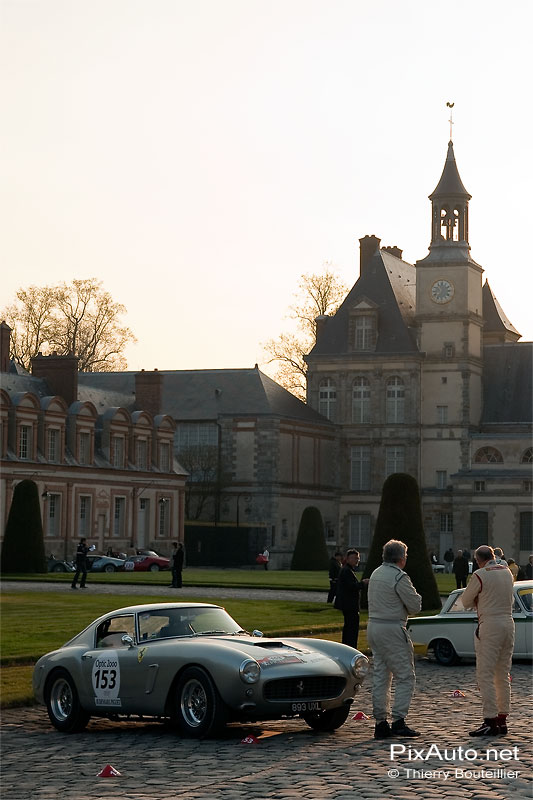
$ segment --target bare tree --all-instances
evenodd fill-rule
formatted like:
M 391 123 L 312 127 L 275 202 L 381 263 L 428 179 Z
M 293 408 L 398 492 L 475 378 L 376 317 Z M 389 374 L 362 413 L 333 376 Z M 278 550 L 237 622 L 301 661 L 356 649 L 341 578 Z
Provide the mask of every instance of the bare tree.
M 265 351 L 269 357 L 268 362 L 277 362 L 278 368 L 275 376 L 277 381 L 289 391 L 302 400 L 306 399 L 306 379 L 307 365 L 304 358 L 312 349 L 316 341 L 316 317 L 335 313 L 346 295 L 348 288 L 333 270 L 330 262 L 325 262 L 321 273 L 302 275 L 295 294 L 296 302 L 289 307 L 288 318 L 296 320 L 298 333 L 294 334 L 281 334 L 277 338 L 267 341 L 264 346 Z
M 17 300 L 3 311 L 3 317 L 12 328 L 11 355 L 23 368 L 29 369 L 33 358 L 40 352 L 44 355 L 55 352 L 62 356 L 72 353 L 78 357 L 80 372 L 124 370 L 127 365 L 123 354 L 127 344 L 136 340 L 131 330 L 120 323 L 120 316 L 127 312 L 124 306 L 114 301 L 110 293 L 104 290 L 101 282 L 94 278 L 74 281 L 70 284 L 63 283 L 52 287 L 31 287 L 17 291 Z

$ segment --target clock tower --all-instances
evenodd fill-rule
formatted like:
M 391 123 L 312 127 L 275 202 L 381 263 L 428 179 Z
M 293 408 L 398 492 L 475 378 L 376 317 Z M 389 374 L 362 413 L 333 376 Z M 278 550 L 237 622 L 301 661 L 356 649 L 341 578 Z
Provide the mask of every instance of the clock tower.
M 464 187 L 456 164 L 453 145 L 450 140 L 442 176 L 430 197 L 432 206 L 431 221 L 431 241 L 428 255 L 416 263 L 416 317 L 420 351 L 425 355 L 422 372 L 421 420 L 424 438 L 429 442 L 433 438 L 452 440 L 447 448 L 436 448 L 439 453 L 447 452 L 447 457 L 433 453 L 426 463 L 426 468 L 444 473 L 467 465 L 468 450 L 459 446 L 465 443 L 470 428 L 478 425 L 481 417 L 482 361 L 482 268 L 471 258 L 468 237 L 468 204 L 471 196 Z

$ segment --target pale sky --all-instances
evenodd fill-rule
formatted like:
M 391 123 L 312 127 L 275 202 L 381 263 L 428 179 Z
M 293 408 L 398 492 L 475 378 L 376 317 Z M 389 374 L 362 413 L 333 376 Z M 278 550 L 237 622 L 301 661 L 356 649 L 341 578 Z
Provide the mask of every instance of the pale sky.
M 426 256 L 430 238 L 430 195 L 443 169 L 449 135 L 447 100 L 455 103 L 453 137 L 460 177 L 470 194 L 470 246 L 503 308 L 524 339 L 533 339 L 531 239 L 531 39 L 533 4 L 528 0 L 449 0 L 125 0 L 0 0 L 0 55 L 1 89 L 0 256 L 2 264 L 1 308 L 14 299 L 18 288 L 96 276 L 128 312 L 124 319 L 139 340 L 127 350 L 128 369 L 188 369 L 265 366 L 262 343 L 289 327 L 285 315 L 302 272 L 317 272 L 328 260 L 351 287 L 359 275 L 358 239 L 369 233 L 404 250 L 404 258 L 412 263 Z

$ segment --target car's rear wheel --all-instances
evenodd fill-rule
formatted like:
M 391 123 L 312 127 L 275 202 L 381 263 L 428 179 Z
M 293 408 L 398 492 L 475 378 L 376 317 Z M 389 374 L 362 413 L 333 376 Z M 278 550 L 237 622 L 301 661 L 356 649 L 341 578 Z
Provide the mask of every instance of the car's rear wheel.
M 45 690 L 45 700 L 49 717 L 52 724 L 57 730 L 67 733 L 75 733 L 83 730 L 88 724 L 90 716 L 81 706 L 77 690 L 70 674 L 65 669 L 56 669 L 49 678 Z
M 104 567 L 104 572 L 108 573 L 112 573 L 116 571 L 115 566 L 112 564 L 106 564 Z
M 55 573 L 59 573 L 64 572 L 66 571 L 62 564 L 57 564 L 55 565 L 54 565 L 51 571 Z
M 149 568 L 149 571 L 154 572 L 156 572 L 160 570 L 160 569 L 159 565 L 154 563 L 155 564 L 151 564 Z
M 438 663 L 445 666 L 452 666 L 460 662 L 460 658 L 457 654 L 455 649 L 450 641 L 445 639 L 439 639 L 434 641 L 432 645 L 434 654 Z
M 323 732 L 336 730 L 344 724 L 350 712 L 350 706 L 346 704 L 338 708 L 319 711 L 303 715 L 302 716 L 306 723 L 314 730 Z
M 199 738 L 216 734 L 224 725 L 226 721 L 226 708 L 211 678 L 204 670 L 194 667 L 190 667 L 183 672 L 177 684 L 175 706 L 176 720 L 181 734 L 188 737 Z

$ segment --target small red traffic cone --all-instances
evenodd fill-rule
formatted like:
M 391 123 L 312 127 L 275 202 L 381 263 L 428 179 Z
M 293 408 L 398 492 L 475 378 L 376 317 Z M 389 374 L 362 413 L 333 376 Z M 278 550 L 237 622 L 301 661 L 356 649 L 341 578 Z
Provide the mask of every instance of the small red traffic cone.
M 367 720 L 371 718 L 364 713 L 365 712 L 359 711 L 351 718 L 354 720 Z
M 457 689 L 452 692 L 452 697 L 465 697 L 465 693 Z
M 114 777 L 118 777 L 122 774 L 111 765 L 107 764 L 98 774 L 97 772 L 97 777 L 107 778 Z
M 254 736 L 250 734 L 242 739 L 240 743 L 247 744 L 258 744 L 259 740 Z

